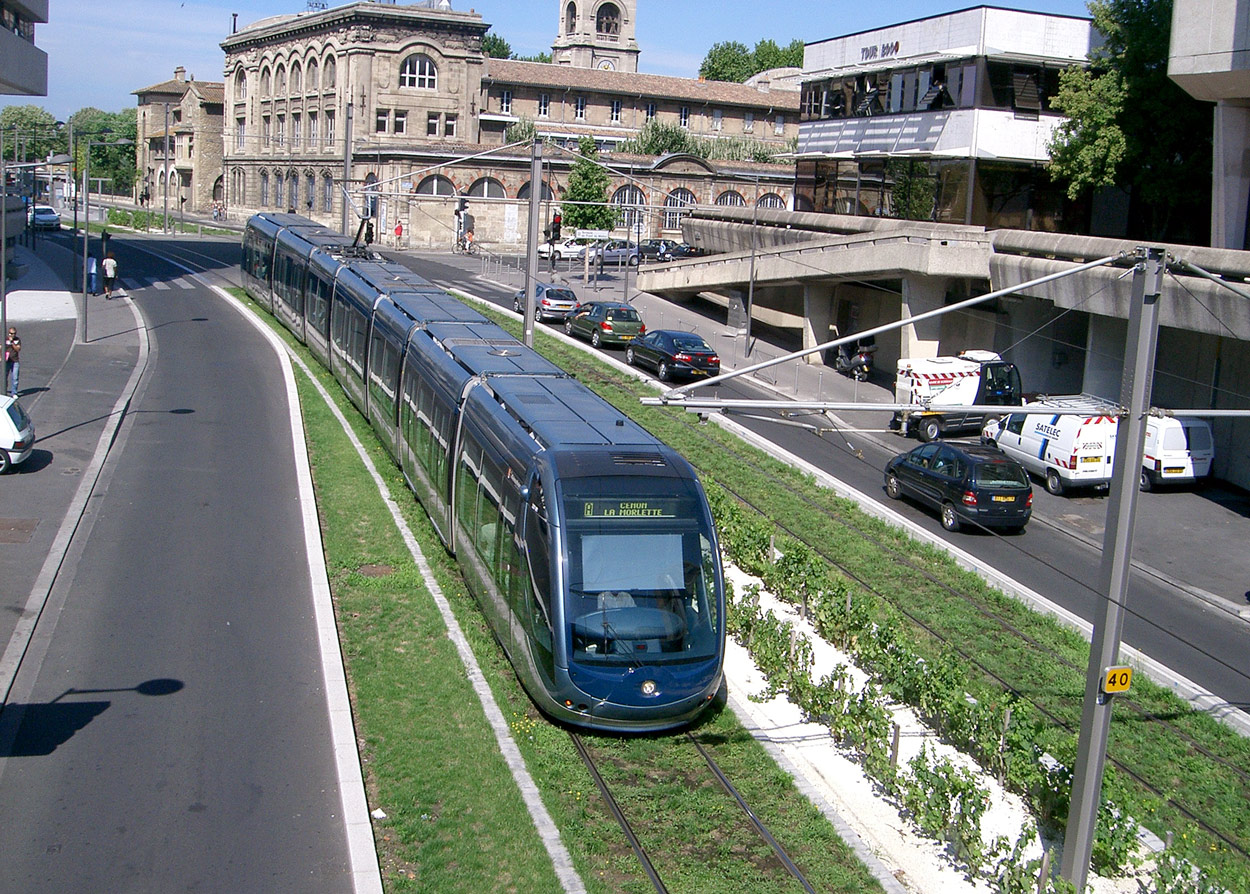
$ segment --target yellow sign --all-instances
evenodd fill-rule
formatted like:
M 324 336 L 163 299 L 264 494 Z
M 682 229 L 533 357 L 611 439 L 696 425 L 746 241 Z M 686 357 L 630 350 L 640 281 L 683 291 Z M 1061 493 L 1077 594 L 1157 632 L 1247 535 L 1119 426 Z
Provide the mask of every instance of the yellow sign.
M 1102 681 L 1102 691 L 1108 694 L 1115 694 L 1129 691 L 1132 678 L 1132 668 L 1125 666 L 1115 666 L 1104 669 Z

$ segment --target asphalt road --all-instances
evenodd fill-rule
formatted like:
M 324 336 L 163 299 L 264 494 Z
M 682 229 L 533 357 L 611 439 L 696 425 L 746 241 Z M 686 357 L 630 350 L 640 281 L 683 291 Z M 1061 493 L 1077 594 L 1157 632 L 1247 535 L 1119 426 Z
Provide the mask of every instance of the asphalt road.
M 1230 612 L 1250 598 L 1250 556 L 1244 547 L 1250 530 L 1250 500 L 1244 494 L 1217 487 L 1198 492 L 1166 491 L 1139 494 L 1134 556 L 1143 565 L 1162 572 L 1161 576 L 1138 569 L 1131 576 L 1123 641 L 1232 705 L 1250 711 L 1250 622 Z M 936 514 L 909 500 L 891 501 L 884 494 L 882 471 L 889 458 L 917 444 L 884 431 L 889 413 L 855 413 L 855 423 L 877 432 L 827 432 L 822 438 L 807 430 L 739 416 L 734 421 L 900 513 L 936 536 L 976 556 L 1060 606 L 1093 623 L 1102 595 L 1100 588 L 1101 547 L 1107 502 L 1105 495 L 1089 492 L 1056 498 L 1039 485 L 1034 487 L 1034 519 L 1022 534 L 1012 536 L 972 530 L 950 535 L 942 530 Z M 480 276 L 480 262 L 435 255 L 400 257 L 436 284 L 458 287 L 509 308 L 515 290 Z M 723 320 L 724 311 L 692 304 L 663 306 L 663 326 L 707 332 Z M 777 395 L 738 379 L 718 387 L 719 397 L 776 399 Z M 620 300 L 621 280 L 615 277 L 602 284 L 604 299 Z M 780 338 L 774 356 L 797 347 L 784 341 L 786 333 L 763 333 Z M 567 278 L 581 297 L 595 293 L 582 287 L 580 274 Z M 605 348 L 605 353 L 623 361 L 623 351 Z M 889 375 L 878 369 L 875 379 L 884 384 Z M 1216 598 L 1199 598 L 1194 591 L 1207 590 Z M 830 371 L 832 379 L 850 385 Z
M 123 276 L 149 327 L 153 353 L 124 424 L 4 713 L 21 721 L 0 759 L 0 891 L 350 891 L 348 855 L 326 709 L 283 386 L 274 353 L 237 313 L 174 267 L 115 241 Z

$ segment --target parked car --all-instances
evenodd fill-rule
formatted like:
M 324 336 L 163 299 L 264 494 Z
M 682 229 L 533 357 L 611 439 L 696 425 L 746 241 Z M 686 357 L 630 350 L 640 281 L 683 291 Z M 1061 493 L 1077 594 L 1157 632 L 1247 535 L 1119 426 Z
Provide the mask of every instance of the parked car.
M 565 319 L 565 330 L 568 335 L 588 338 L 593 346 L 598 347 L 605 344 L 626 344 L 645 333 L 645 326 L 636 310 L 627 304 L 612 302 L 589 302 L 582 305 Z
M 570 238 L 554 244 L 543 242 L 538 245 L 538 255 L 542 258 L 550 258 L 554 255 L 556 261 L 581 257 L 586 247 L 575 240 L 577 239 Z
M 659 259 L 663 261 L 668 261 L 686 258 L 703 256 L 707 254 L 706 250 L 683 242 L 678 243 L 674 241 L 669 247 L 665 253 Z
M 720 371 L 720 358 L 701 336 L 691 332 L 668 330 L 653 330 L 634 340 L 627 348 L 626 361 L 631 365 L 645 366 L 654 370 L 661 381 L 667 381 L 675 377 L 691 378 L 717 375 Z
M 35 229 L 52 229 L 57 230 L 61 228 L 61 219 L 59 213 L 50 206 L 42 205 L 36 205 L 31 208 L 29 215 L 29 225 Z
M 677 244 L 671 240 L 663 239 L 648 239 L 642 241 L 639 245 L 639 252 L 642 259 L 649 260 L 657 260 L 662 258 L 672 246 Z
M 35 438 L 35 430 L 32 422 L 16 398 L 5 396 L 0 398 L 0 473 L 6 472 L 14 465 L 25 461 L 31 454 Z
M 555 319 L 562 320 L 579 305 L 578 299 L 573 291 L 565 286 L 548 283 L 535 283 L 535 306 L 534 317 L 536 321 Z M 523 289 L 514 294 L 513 308 L 518 313 L 525 313 L 525 293 Z
M 623 240 L 610 240 L 605 243 L 592 246 L 588 249 L 592 263 L 597 263 L 602 255 L 605 265 L 627 263 L 631 266 L 636 266 L 639 262 L 639 249 L 637 244 Z
M 965 524 L 1016 531 L 1022 530 L 1030 517 L 1033 493 L 1025 468 L 993 447 L 933 441 L 891 459 L 884 471 L 885 488 L 889 498 L 898 499 L 906 495 L 939 510 L 943 528 L 953 532 Z

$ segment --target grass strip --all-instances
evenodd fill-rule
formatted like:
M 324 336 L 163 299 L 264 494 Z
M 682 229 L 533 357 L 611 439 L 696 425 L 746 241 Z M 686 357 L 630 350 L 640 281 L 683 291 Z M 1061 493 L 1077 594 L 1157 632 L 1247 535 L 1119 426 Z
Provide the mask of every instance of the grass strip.
M 388 816 L 373 823 L 387 891 L 491 892 L 556 892 L 560 888 L 436 610 L 381 500 L 337 421 L 301 372 L 298 381 L 329 574 L 371 809 L 380 807 Z M 651 887 L 564 732 L 541 718 L 521 688 L 419 504 L 408 495 L 402 477 L 338 386 L 282 328 L 235 289 L 230 289 L 300 353 L 350 421 L 398 503 L 474 651 L 587 888 L 592 892 L 648 892 Z M 689 764 L 694 750 L 676 736 L 619 738 L 600 736 L 592 740 L 623 792 L 628 812 L 654 851 L 673 891 L 716 894 L 735 889 L 769 894 L 796 890 L 736 819 L 727 796 L 709 783 L 710 774 Z M 820 891 L 879 892 L 880 886 L 823 817 L 728 710 L 708 719 L 697 732 L 750 804 Z

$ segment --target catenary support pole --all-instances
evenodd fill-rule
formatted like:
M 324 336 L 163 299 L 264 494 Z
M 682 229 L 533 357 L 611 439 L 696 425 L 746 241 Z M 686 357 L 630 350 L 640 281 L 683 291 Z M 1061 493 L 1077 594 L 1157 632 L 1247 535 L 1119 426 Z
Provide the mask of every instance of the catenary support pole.
M 536 137 L 532 148 L 530 190 L 529 223 L 529 231 L 527 239 L 524 313 L 523 328 L 523 342 L 528 348 L 533 346 L 535 304 L 536 300 L 536 274 L 538 259 L 537 249 L 540 220 L 540 205 L 543 182 L 541 178 L 542 154 L 542 141 Z
M 1148 415 L 1158 327 L 1158 307 L 1165 256 L 1163 248 L 1140 249 L 1134 276 L 1120 403 L 1128 409 L 1118 423 L 1111 490 L 1100 575 L 1105 595 L 1097 612 L 1093 630 L 1068 822 L 1066 827 L 1061 870 L 1062 877 L 1073 884 L 1078 894 L 1085 891 L 1101 794 L 1113 700 L 1101 690 L 1105 669 L 1118 663 L 1130 571 L 1135 510 Z
M 345 113 L 345 132 L 343 162 L 343 204 L 341 218 L 341 229 L 344 234 L 351 235 L 352 229 L 349 222 L 349 209 L 348 192 L 350 188 L 352 172 L 353 104 L 349 102 L 346 106 Z

